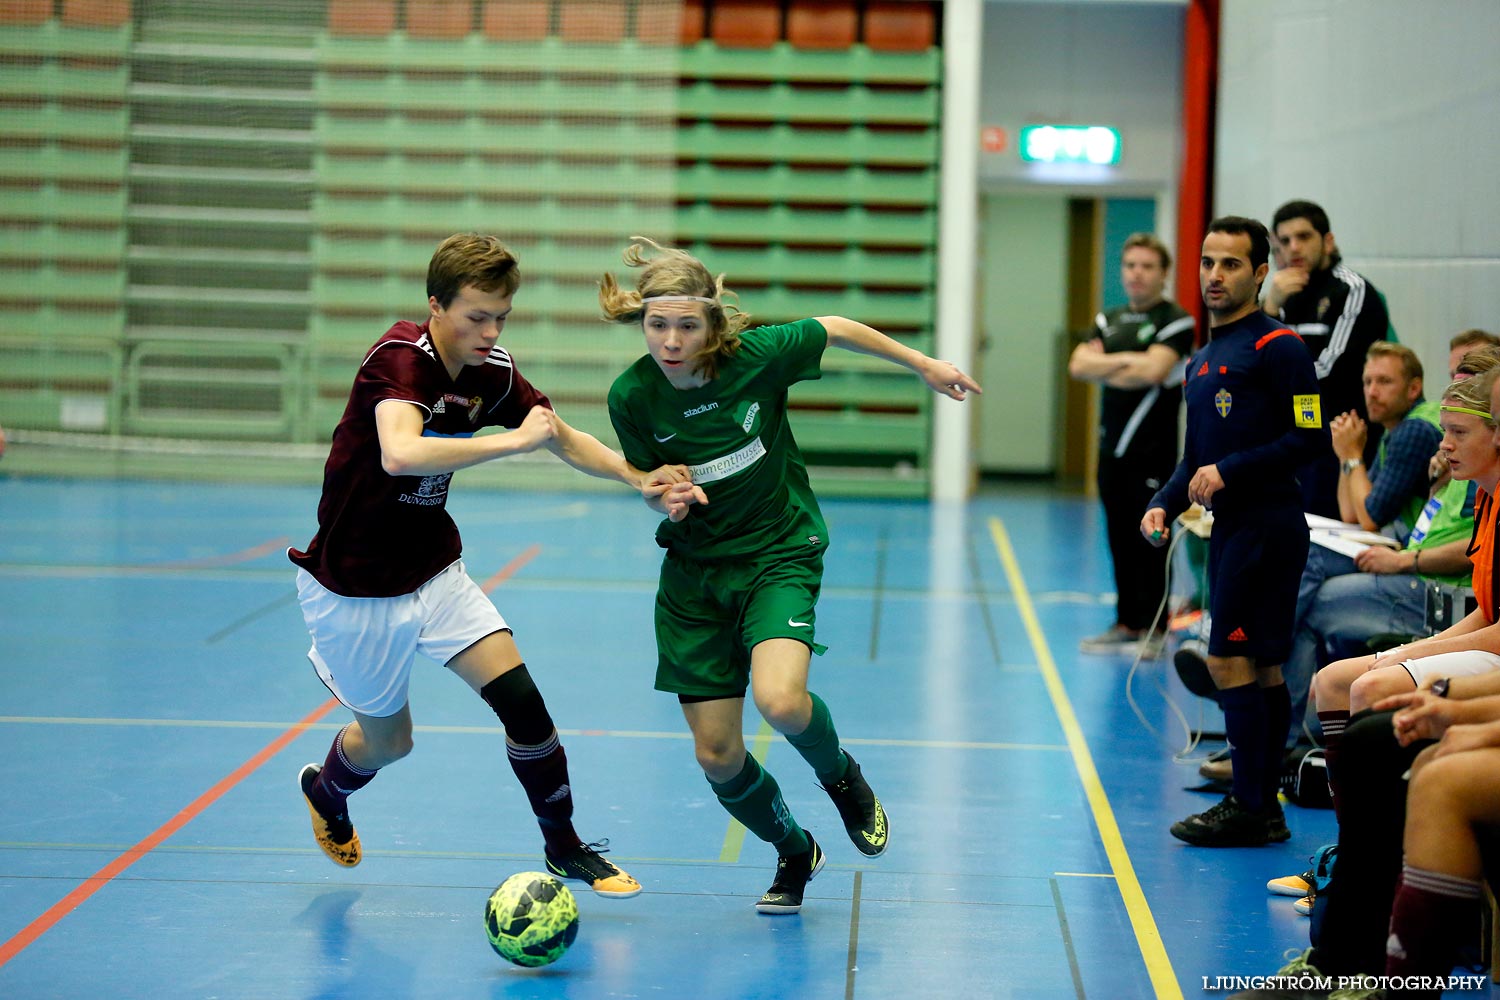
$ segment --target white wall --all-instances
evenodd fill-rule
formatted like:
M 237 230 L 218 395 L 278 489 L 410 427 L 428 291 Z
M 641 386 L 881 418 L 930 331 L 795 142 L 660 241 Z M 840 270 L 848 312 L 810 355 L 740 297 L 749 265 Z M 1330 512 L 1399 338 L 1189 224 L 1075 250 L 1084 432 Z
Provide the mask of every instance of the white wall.
M 1500 35 L 1500 4 L 1492 0 L 1444 0 L 1423 4 L 1400 0 L 1225 0 L 1223 7 L 1215 185 L 1215 212 L 1251 215 L 1268 221 L 1279 203 L 1305 197 L 1324 206 L 1347 263 L 1369 278 L 1386 296 L 1399 337 L 1416 350 L 1430 372 L 1444 372 L 1448 337 L 1474 325 L 1500 333 L 1500 61 L 1494 50 Z
M 980 153 L 980 333 L 988 339 L 988 350 L 976 366 L 987 393 L 978 399 L 976 450 L 982 471 L 1049 473 L 1056 465 L 1057 395 L 1067 375 L 1058 358 L 1055 336 L 1065 326 L 1067 311 L 1067 197 L 1156 197 L 1163 233 L 1171 243 L 1180 157 L 1181 57 L 1184 9 L 1180 3 L 1026 2 L 987 0 L 984 6 L 980 125 L 1003 127 L 1012 143 L 1003 153 Z M 1036 123 L 1105 124 L 1122 132 L 1122 162 L 1115 167 L 1053 168 L 1021 161 L 1015 147 L 1021 126 Z
M 1175 190 L 1180 158 L 1180 91 L 1183 8 L 1175 4 L 1028 3 L 991 0 L 984 5 L 984 63 L 981 82 L 981 123 L 1007 129 L 1012 145 L 1002 153 L 981 154 L 980 185 L 990 187 L 1056 182 L 1075 189 L 1103 185 L 1107 193 L 1152 195 Z M 1065 171 L 1022 162 L 1014 147 L 1021 126 L 1036 123 L 1101 124 L 1118 128 L 1122 135 L 1122 163 L 1112 168 L 1088 167 Z

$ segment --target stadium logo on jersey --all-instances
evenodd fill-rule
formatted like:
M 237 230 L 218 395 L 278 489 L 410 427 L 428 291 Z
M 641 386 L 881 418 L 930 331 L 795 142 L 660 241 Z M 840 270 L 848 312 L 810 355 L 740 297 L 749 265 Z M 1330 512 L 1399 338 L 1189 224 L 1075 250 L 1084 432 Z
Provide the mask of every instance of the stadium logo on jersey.
M 1214 401 L 1214 405 L 1216 410 L 1221 417 L 1227 417 L 1232 407 L 1232 396 L 1226 389 L 1221 389 L 1215 394 Z
M 745 432 L 749 432 L 760 409 L 760 404 L 758 401 L 750 404 L 746 414 L 742 422 L 742 428 Z
M 684 418 L 689 418 L 718 408 L 717 402 L 710 402 L 698 407 L 687 410 L 683 413 Z

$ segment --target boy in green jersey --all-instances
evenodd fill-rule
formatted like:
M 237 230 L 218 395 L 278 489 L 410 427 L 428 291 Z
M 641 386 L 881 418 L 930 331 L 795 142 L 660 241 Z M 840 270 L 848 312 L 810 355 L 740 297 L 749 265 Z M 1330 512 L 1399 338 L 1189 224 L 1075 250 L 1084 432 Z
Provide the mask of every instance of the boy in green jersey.
M 642 326 L 648 352 L 615 380 L 607 403 L 625 455 L 637 468 L 677 463 L 689 467 L 693 482 L 676 484 L 648 504 L 667 516 L 655 534 L 664 556 L 655 610 L 658 661 L 655 688 L 677 695 L 695 742 L 696 757 L 722 806 L 751 832 L 776 847 L 779 858 L 775 881 L 756 905 L 762 914 L 798 913 L 807 883 L 825 864 L 822 849 L 790 814 L 774 778 L 744 749 L 743 710 L 747 685 L 761 714 L 806 759 L 834 801 L 854 845 L 867 857 L 884 853 L 889 835 L 886 814 L 852 757 L 842 749 L 826 704 L 806 687 L 811 653 L 826 650 L 815 641 L 816 609 L 828 532 L 787 419 L 787 389 L 797 381 L 820 378 L 820 357 L 829 344 L 886 359 L 914 370 L 933 390 L 960 401 L 980 387 L 956 366 L 923 355 L 863 324 L 840 317 L 809 318 L 788 325 L 751 328 L 748 315 L 725 303 L 725 284 L 692 255 L 639 238 L 624 252 L 625 263 L 642 269 L 634 291 L 626 291 L 607 273 L 601 281 L 600 300 L 607 319 Z

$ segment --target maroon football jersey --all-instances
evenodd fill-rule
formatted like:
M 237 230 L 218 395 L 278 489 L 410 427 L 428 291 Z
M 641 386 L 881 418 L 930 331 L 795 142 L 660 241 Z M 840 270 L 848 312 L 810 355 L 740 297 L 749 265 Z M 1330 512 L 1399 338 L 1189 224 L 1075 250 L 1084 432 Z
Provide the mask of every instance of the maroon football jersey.
M 519 427 L 532 407 L 551 403 L 520 374 L 508 353 L 497 345 L 483 365 L 464 367 L 456 378 L 450 378 L 431 341 L 428 326 L 402 321 L 394 325 L 370 350 L 356 374 L 346 409 L 333 435 L 318 512 L 318 531 L 305 551 L 289 550 L 289 557 L 331 591 L 348 597 L 388 597 L 411 593 L 461 556 L 460 533 L 445 507 L 452 472 L 430 476 L 392 476 L 383 470 L 375 416 L 376 406 L 384 400 L 408 401 L 424 411 L 424 436 L 468 437 L 483 426 Z

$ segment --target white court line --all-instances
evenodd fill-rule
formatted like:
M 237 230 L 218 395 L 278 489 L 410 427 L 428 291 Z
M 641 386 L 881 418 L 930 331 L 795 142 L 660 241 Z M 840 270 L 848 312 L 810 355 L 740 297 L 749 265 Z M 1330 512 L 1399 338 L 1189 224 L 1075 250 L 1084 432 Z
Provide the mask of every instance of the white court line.
M 165 719 L 110 717 L 56 717 L 0 716 L 0 724 L 32 725 L 250 729 L 286 729 L 288 724 L 280 721 Z M 933 749 L 1068 752 L 1067 745 L 1046 744 L 900 739 L 841 739 L 842 744 L 853 745 Z M 559 735 L 571 737 L 599 737 L 633 739 L 691 741 L 692 735 L 688 732 L 632 731 L 558 728 Z M 464 726 L 414 725 L 414 732 L 441 734 L 478 734 L 494 737 L 504 731 L 498 726 Z M 317 723 L 306 729 L 333 731 L 342 728 L 343 723 Z M 747 733 L 746 741 L 753 741 L 758 734 Z

